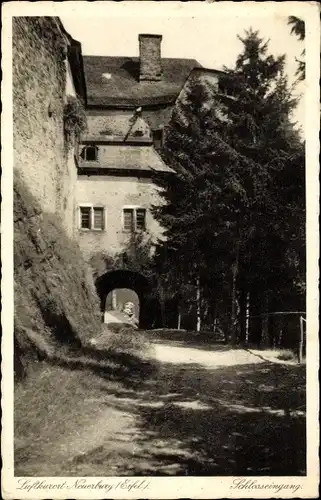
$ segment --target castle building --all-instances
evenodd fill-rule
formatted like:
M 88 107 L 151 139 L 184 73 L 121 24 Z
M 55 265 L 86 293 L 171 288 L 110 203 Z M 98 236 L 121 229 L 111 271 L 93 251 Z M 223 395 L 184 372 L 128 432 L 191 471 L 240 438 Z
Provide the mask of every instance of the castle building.
M 174 175 L 170 165 L 165 164 L 159 153 L 165 139 L 165 131 L 178 98 L 183 94 L 188 82 L 196 73 L 216 84 L 220 72 L 204 69 L 195 59 L 163 58 L 161 52 L 162 35 L 142 34 L 138 37 L 140 57 L 82 56 L 81 43 L 71 38 L 58 17 L 14 17 L 13 22 L 13 86 L 14 166 L 44 210 L 60 215 L 69 234 L 77 239 L 86 258 L 96 253 L 119 254 L 127 247 L 132 237 L 139 234 L 153 242 L 162 237 L 162 229 L 151 213 L 151 207 L 162 202 L 154 179 L 158 176 Z M 76 140 L 67 146 L 65 132 L 66 110 L 71 99 L 81 101 L 87 112 L 87 132 L 82 135 L 80 145 Z
M 162 234 L 162 229 L 152 215 L 151 207 L 161 202 L 155 182 L 155 176 L 173 175 L 170 166 L 165 164 L 158 153 L 165 139 L 164 132 L 178 98 L 192 74 L 197 70 L 202 71 L 201 65 L 194 59 L 162 58 L 161 53 L 162 36 L 153 34 L 139 34 L 139 57 L 83 56 L 87 95 L 87 113 L 88 131 L 81 139 L 76 192 L 76 221 L 79 243 L 85 255 L 101 252 L 115 254 L 123 251 L 133 235 L 142 233 L 154 243 Z M 213 77 L 217 82 L 217 71 Z
M 152 213 L 152 207 L 162 202 L 155 179 L 175 174 L 169 165 L 165 164 L 159 152 L 165 140 L 166 129 L 177 101 L 184 98 L 185 89 L 195 76 L 215 87 L 219 86 L 220 71 L 203 69 L 194 59 L 163 58 L 161 54 L 162 35 L 139 34 L 139 57 L 82 56 L 81 45 L 67 33 L 58 17 L 13 17 L 13 126 L 14 170 L 18 172 L 44 212 L 56 213 L 60 217 L 68 234 L 78 241 L 85 258 L 89 260 L 94 254 L 115 255 L 124 254 L 137 235 L 152 244 L 162 237 L 162 229 Z M 158 316 L 151 313 L 150 284 L 145 276 L 124 269 L 108 272 L 95 281 L 103 312 L 108 301 L 108 294 L 117 289 L 132 290 L 138 295 L 140 311 L 140 324 L 150 326 L 151 319 Z M 86 112 L 87 129 L 78 142 L 78 131 L 66 125 L 78 123 L 81 113 L 77 108 L 80 100 Z M 125 294 L 122 298 L 123 302 L 133 302 L 133 297 Z M 155 298 L 155 312 L 159 306 Z

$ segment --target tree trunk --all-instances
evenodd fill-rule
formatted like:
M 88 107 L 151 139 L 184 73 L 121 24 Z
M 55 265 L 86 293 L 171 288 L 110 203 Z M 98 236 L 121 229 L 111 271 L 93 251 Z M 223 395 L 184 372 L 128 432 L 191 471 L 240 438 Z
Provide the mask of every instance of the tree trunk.
M 246 299 L 247 295 L 243 285 L 241 286 L 240 297 L 240 341 L 243 343 L 247 342 L 246 341 Z
M 165 303 L 164 290 L 162 285 L 159 281 L 158 284 L 159 296 L 160 304 L 161 322 L 163 329 L 166 325 L 165 324 Z
M 238 242 L 236 252 L 235 261 L 232 267 L 232 286 L 231 307 L 231 311 L 230 334 L 230 341 L 232 345 L 236 345 L 237 341 L 237 312 L 238 308 L 237 293 L 237 280 L 239 269 L 239 250 L 240 242 Z
M 181 309 L 179 305 L 178 310 L 178 322 L 177 329 L 180 330 L 181 328 Z
M 281 347 L 282 346 L 283 338 L 284 320 L 284 318 L 281 314 L 278 318 L 277 325 L 277 334 L 276 345 L 277 347 Z
M 213 327 L 213 334 L 215 338 L 216 331 L 217 321 L 217 317 L 214 318 Z
M 245 342 L 246 346 L 248 344 L 249 336 L 249 329 L 250 311 L 250 293 L 248 292 L 246 296 L 246 317 L 245 336 Z
M 197 288 L 196 292 L 197 296 L 196 295 L 197 309 L 197 318 L 196 331 L 199 332 L 200 332 L 201 328 L 201 300 L 200 285 L 200 281 L 198 277 L 197 280 Z
M 218 306 L 216 303 L 214 310 L 213 327 L 213 334 L 214 338 L 215 338 L 217 326 L 217 320 L 218 310 Z
M 201 303 L 201 323 L 203 328 L 207 328 L 208 326 L 208 308 L 209 310 L 208 302 L 204 300 L 202 300 Z
M 269 319 L 268 315 L 269 307 L 269 299 L 268 292 L 264 290 L 263 299 L 263 307 L 262 326 L 261 341 L 261 345 L 265 347 L 269 346 Z

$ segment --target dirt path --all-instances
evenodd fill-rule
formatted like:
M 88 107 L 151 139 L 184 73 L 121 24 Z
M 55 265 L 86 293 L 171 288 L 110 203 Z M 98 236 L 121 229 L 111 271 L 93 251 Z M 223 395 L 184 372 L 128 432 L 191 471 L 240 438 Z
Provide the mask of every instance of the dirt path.
M 69 476 L 153 475 L 188 475 L 239 474 L 246 475 L 282 473 L 295 475 L 304 473 L 304 372 L 297 366 L 274 365 L 245 350 L 231 350 L 223 347 L 216 350 L 181 346 L 174 342 L 158 340 L 152 343 L 153 355 L 159 366 L 156 376 L 146 380 L 140 387 L 125 388 L 107 381 L 91 384 L 90 388 L 85 384 L 72 414 L 73 422 L 53 441 L 29 459 L 21 460 L 16 473 L 20 475 Z
M 215 369 L 226 366 L 235 366 L 245 364 L 261 363 L 263 360 L 250 352 L 243 350 L 238 350 L 232 351 L 228 349 L 220 351 L 208 351 L 205 349 L 200 349 L 171 345 L 170 343 L 166 344 L 158 343 L 152 343 L 152 347 L 155 354 L 155 359 L 161 363 L 172 363 L 177 365 L 194 364 L 211 369 Z

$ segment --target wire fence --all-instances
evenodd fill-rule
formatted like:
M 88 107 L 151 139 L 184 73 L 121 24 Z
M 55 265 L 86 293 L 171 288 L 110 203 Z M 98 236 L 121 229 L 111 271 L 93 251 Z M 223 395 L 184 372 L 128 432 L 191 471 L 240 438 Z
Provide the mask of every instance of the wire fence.
M 275 348 L 288 348 L 292 350 L 297 354 L 298 362 L 302 363 L 306 348 L 306 311 L 277 311 L 275 312 L 258 314 L 247 318 L 246 341 L 251 343 L 251 340 L 264 337 L 269 339 L 269 344 Z

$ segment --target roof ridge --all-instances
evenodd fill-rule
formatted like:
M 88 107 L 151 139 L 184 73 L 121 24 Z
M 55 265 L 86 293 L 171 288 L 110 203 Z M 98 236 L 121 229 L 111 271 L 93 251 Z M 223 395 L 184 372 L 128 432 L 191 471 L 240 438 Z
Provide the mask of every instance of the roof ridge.
M 83 58 L 98 58 L 119 59 L 134 59 L 139 60 L 139 56 L 135 55 L 112 55 L 114 56 L 106 55 L 99 55 L 93 54 L 95 55 L 87 54 L 83 54 Z M 161 57 L 161 60 L 173 60 L 190 61 L 194 61 L 201 65 L 195 58 L 177 57 Z

